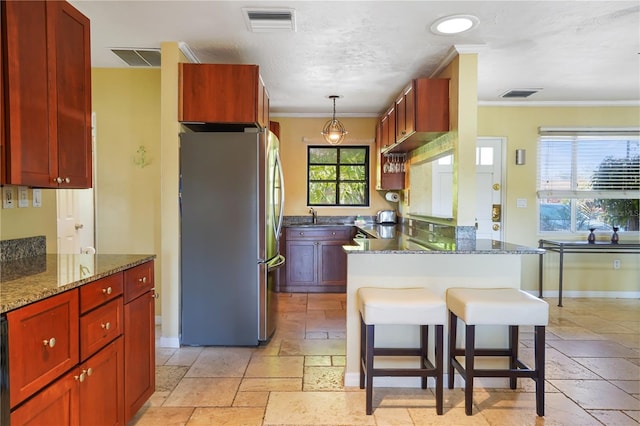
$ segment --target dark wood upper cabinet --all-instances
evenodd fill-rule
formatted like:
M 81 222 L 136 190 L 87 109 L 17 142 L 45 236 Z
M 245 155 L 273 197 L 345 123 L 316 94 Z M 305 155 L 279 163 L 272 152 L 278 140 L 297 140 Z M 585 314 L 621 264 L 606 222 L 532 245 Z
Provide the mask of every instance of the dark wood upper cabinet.
M 88 188 L 92 185 L 90 28 L 89 20 L 67 2 L 57 1 L 2 1 L 2 59 L 4 66 L 2 77 L 3 107 L 2 183 L 47 188 Z
M 266 129 L 269 125 L 269 98 L 257 65 L 219 64 L 203 64 L 181 63 L 179 67 L 179 121 L 188 125 L 208 124 L 248 126 L 255 126 Z

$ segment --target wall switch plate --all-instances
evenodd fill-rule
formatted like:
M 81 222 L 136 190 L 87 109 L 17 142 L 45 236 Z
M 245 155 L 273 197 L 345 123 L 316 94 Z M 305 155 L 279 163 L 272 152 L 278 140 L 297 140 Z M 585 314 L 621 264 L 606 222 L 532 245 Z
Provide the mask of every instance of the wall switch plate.
M 41 207 L 42 205 L 42 194 L 41 189 L 37 188 L 33 188 L 33 196 L 32 203 L 33 207 Z
M 24 186 L 19 186 L 18 189 L 18 207 L 21 208 L 25 208 L 29 206 L 28 191 L 28 187 Z
M 14 208 L 15 206 L 15 196 L 13 187 L 7 186 L 6 186 L 2 188 L 2 202 L 3 208 L 7 209 L 10 208 Z
M 519 198 L 518 198 L 516 203 L 516 207 L 519 208 L 526 208 L 527 206 L 527 199 Z

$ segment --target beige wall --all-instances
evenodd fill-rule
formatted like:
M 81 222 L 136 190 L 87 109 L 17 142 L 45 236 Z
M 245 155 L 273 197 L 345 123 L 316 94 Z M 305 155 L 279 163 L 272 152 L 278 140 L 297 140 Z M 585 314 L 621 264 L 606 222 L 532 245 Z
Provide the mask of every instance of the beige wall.
M 42 189 L 42 207 L 36 208 L 32 206 L 32 190 L 29 188 L 29 207 L 25 208 L 17 208 L 17 198 L 15 207 L 11 209 L 4 209 L 0 208 L 0 240 L 5 240 L 45 235 L 46 239 L 46 249 L 47 253 L 57 253 L 57 222 L 56 191 L 51 189 Z M 13 188 L 14 194 L 17 197 L 18 190 L 18 186 L 9 186 Z
M 107 69 L 93 68 L 92 73 L 92 99 L 93 109 L 96 114 L 96 172 L 94 178 L 94 186 L 96 194 L 96 249 L 98 253 L 158 254 L 159 250 L 160 220 L 160 190 L 159 186 L 161 165 L 160 140 L 160 69 Z M 159 301 L 155 308 L 159 315 L 161 307 Z M 140 150 L 141 146 L 145 149 L 144 162 Z M 159 265 L 156 261 L 155 269 L 158 276 Z
M 537 233 L 536 180 L 536 147 L 539 126 L 560 127 L 593 127 L 640 126 L 640 108 L 636 107 L 507 107 L 479 106 L 478 111 L 478 136 L 506 137 L 506 171 L 505 200 L 503 200 L 505 241 L 536 247 L 539 239 L 586 239 L 586 234 L 574 236 L 568 235 L 554 236 L 547 234 L 543 236 Z M 591 292 L 595 294 L 620 291 L 640 292 L 640 255 L 634 254 L 615 255 L 603 254 L 594 255 L 570 254 L 566 256 L 564 288 L 570 295 L 570 291 Z M 550 253 L 545 256 L 547 266 L 544 273 L 546 290 L 557 290 L 558 275 L 557 254 Z M 533 256 L 524 256 L 523 288 L 536 289 L 538 260 Z M 515 166 L 515 149 L 527 150 L 526 165 Z M 516 199 L 527 199 L 527 208 L 516 208 Z M 613 259 L 621 259 L 621 268 L 613 271 L 612 264 Z M 631 237 L 622 234 L 622 239 Z M 606 240 L 608 235 L 599 235 Z M 633 238 L 638 241 L 637 233 Z
M 307 145 L 327 145 L 319 134 L 328 118 L 304 118 L 272 117 L 272 121 L 280 122 L 280 131 L 281 155 L 285 184 L 285 216 L 303 216 L 308 215 L 306 182 L 307 176 Z M 349 132 L 342 145 L 368 145 L 370 149 L 370 207 L 314 207 L 320 216 L 366 215 L 374 215 L 380 209 L 397 209 L 397 203 L 389 203 L 384 198 L 385 191 L 376 191 L 375 172 L 376 157 L 375 142 L 375 134 L 378 118 L 338 118 Z M 309 142 L 303 142 L 303 138 L 307 138 Z

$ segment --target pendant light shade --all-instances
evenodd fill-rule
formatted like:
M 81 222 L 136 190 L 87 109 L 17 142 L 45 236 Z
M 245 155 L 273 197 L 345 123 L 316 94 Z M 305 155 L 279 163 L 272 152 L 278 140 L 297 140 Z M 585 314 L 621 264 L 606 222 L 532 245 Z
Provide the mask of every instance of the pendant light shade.
M 321 133 L 327 142 L 332 145 L 336 145 L 341 143 L 344 139 L 346 134 L 349 133 L 345 129 L 342 123 L 337 120 L 335 114 L 335 100 L 340 97 L 336 95 L 332 95 L 328 97 L 333 100 L 333 115 L 332 119 L 326 122 Z

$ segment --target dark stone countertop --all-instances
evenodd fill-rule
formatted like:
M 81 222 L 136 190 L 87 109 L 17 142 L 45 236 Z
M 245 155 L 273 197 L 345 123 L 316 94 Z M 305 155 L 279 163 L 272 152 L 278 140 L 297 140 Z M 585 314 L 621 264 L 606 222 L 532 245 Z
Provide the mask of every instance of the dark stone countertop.
M 156 255 L 142 255 L 89 254 L 63 255 L 48 254 L 17 259 L 0 263 L 0 313 L 4 313 L 51 296 L 94 281 L 154 259 Z
M 456 241 L 433 234 L 427 235 L 423 233 L 414 235 L 415 231 L 411 228 L 399 225 L 390 225 L 368 224 L 357 228 L 373 238 L 354 238 L 354 245 L 342 246 L 348 254 L 544 254 L 544 250 L 534 247 L 529 247 L 500 241 L 481 239 L 460 239 Z

